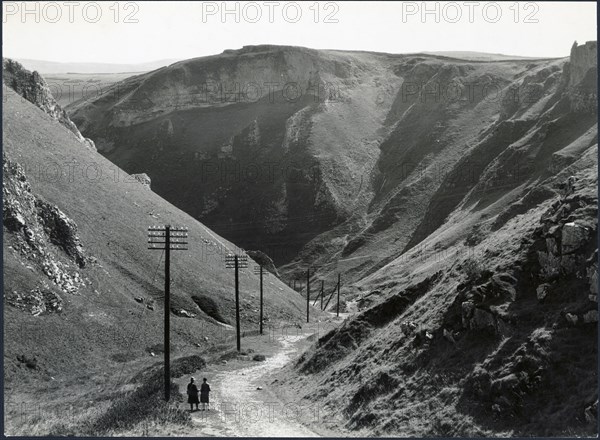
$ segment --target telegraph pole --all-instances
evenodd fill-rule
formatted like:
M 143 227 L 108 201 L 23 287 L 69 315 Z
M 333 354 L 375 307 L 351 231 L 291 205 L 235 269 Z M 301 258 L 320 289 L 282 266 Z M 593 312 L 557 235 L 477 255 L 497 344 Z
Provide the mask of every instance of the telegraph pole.
M 240 323 L 240 318 L 239 295 L 239 264 L 238 257 L 239 256 L 235 255 L 235 291 L 236 313 L 236 331 L 237 351 L 240 352 L 241 350 Z
M 306 315 L 307 323 L 309 323 L 309 316 L 310 296 L 310 268 L 308 268 L 307 271 L 307 283 L 306 302 Z
M 260 266 L 260 318 L 260 327 L 259 325 L 260 335 L 264 334 L 263 333 L 263 268 L 264 267 Z
M 324 287 L 324 280 L 321 280 L 321 287 L 320 296 L 321 300 L 320 309 L 323 310 L 323 305 Z
M 337 293 L 337 309 L 336 314 L 338 318 L 339 316 L 340 298 L 340 291 L 341 275 L 342 274 L 338 273 Z
M 263 266 L 261 265 L 257 265 L 254 269 L 254 273 L 258 275 L 260 275 L 260 314 L 259 318 L 260 322 L 259 328 L 261 336 L 263 333 Z
M 335 293 L 336 293 L 336 287 L 338 286 L 334 286 L 334 287 L 330 294 L 329 295 L 328 299 L 324 306 L 324 310 L 326 310 Z
M 165 282 L 164 323 L 164 374 L 165 396 L 165 401 L 169 401 L 170 397 L 170 227 L 168 224 L 165 228 Z
M 241 350 L 241 341 L 240 318 L 239 295 L 239 268 L 247 268 L 247 255 L 236 255 L 230 254 L 226 256 L 226 268 L 235 268 L 235 290 L 236 312 L 236 333 L 237 351 L 240 352 Z
M 148 228 L 148 249 L 155 250 L 164 250 L 165 254 L 165 283 L 164 288 L 165 292 L 164 315 L 164 385 L 165 401 L 169 401 L 170 397 L 170 250 L 187 250 L 187 241 L 188 233 L 187 228 L 172 228 L 169 224 L 163 227 L 155 226 Z
M 319 300 L 320 298 L 321 300 L 321 311 L 322 309 L 322 305 L 323 301 L 322 296 L 324 292 L 323 293 L 324 286 L 324 282 L 325 281 L 321 280 L 321 289 L 319 293 L 314 300 L 312 306 L 313 304 L 313 308 Z

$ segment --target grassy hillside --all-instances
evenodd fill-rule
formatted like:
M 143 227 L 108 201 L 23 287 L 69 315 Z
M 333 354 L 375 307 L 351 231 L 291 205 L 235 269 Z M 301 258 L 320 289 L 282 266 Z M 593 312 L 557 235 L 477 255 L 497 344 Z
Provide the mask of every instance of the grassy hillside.
M 68 227 L 58 255 L 99 292 L 96 296 L 66 296 L 77 317 L 63 324 L 55 296 L 42 285 L 35 290 L 36 307 L 45 307 L 48 322 L 92 328 L 89 341 L 111 326 L 110 316 L 86 311 L 95 302 L 109 298 L 102 309 L 143 310 L 148 298 L 160 305 L 160 282 L 153 274 L 159 259 L 142 259 L 146 224 L 168 221 L 191 226 L 192 242 L 205 243 L 209 249 L 232 246 L 191 219 L 200 219 L 231 240 L 270 255 L 284 278 L 303 278 L 309 265 L 315 278 L 326 278 L 328 292 L 341 271 L 344 310 L 359 312 L 317 342 L 271 384 L 291 399 L 327 409 L 326 429 L 369 435 L 429 436 L 536 435 L 592 435 L 597 433 L 597 69 L 595 41 L 573 46 L 569 59 L 495 59 L 486 62 L 423 54 L 397 55 L 362 52 L 322 51 L 293 47 L 251 46 L 217 55 L 185 61 L 116 83 L 102 97 L 73 103 L 68 110 L 83 134 L 93 139 L 100 153 L 130 173 L 148 173 L 156 192 L 178 208 L 168 205 L 136 180 L 114 178 L 114 165 L 75 145 L 63 148 L 44 140 L 44 114 L 13 99 L 14 111 L 5 116 L 9 159 L 35 172 L 35 164 L 70 163 L 87 171 L 87 178 L 31 183 L 45 203 L 33 201 L 31 211 L 40 213 L 39 228 L 55 246 L 54 233 L 70 223 L 51 207 L 57 205 L 68 219 L 89 224 L 76 235 Z M 189 253 L 174 256 L 176 314 L 195 313 L 197 318 L 178 317 L 176 334 L 183 348 L 195 343 L 204 321 L 221 330 L 231 321 L 231 276 L 216 259 L 199 264 L 204 254 L 192 246 Z M 268 292 L 271 319 L 301 319 L 303 298 L 273 279 Z M 143 351 L 157 349 L 160 314 L 154 311 L 152 325 L 141 319 L 137 367 L 141 367 Z M 256 278 L 244 274 L 245 328 L 256 328 Z M 17 377 L 38 367 L 29 354 L 13 350 L 15 360 L 6 361 Z M 20 257 L 14 245 L 13 283 L 25 283 L 31 271 L 46 279 Z M 252 99 L 230 92 L 249 84 L 279 83 L 273 95 L 264 90 Z M 32 335 L 37 318 L 14 311 L 13 323 Z M 304 93 L 297 99 L 288 99 L 285 84 L 297 84 Z M 101 165 L 103 178 L 90 178 L 89 157 Z M 86 193 L 85 201 L 68 204 L 63 199 L 78 200 L 75 188 Z M 13 213 L 5 227 L 15 228 L 22 220 Z M 130 335 L 136 332 L 134 324 L 119 314 Z M 27 336 L 17 336 L 19 344 L 31 343 Z M 19 305 L 18 287 L 10 300 Z M 115 359 L 128 358 L 120 347 Z M 81 279 L 69 274 L 67 285 Z
M 382 146 L 381 185 L 399 189 L 387 223 L 355 246 L 370 251 L 371 260 L 381 253 L 376 240 L 378 231 L 404 227 L 408 219 L 419 225 L 413 233 L 398 238 L 397 256 L 378 260 L 378 266 L 346 291 L 348 301 L 354 302 L 360 311 L 336 330 L 321 338 L 297 363 L 279 376 L 281 390 L 291 397 L 297 393 L 300 404 L 323 405 L 327 410 L 326 425 L 334 431 L 344 429 L 360 435 L 436 436 L 597 436 L 597 329 L 598 313 L 597 196 L 598 174 L 596 62 L 581 64 L 581 52 L 595 51 L 595 43 L 573 48 L 569 62 L 554 62 L 520 76 L 520 89 L 538 90 L 535 100 L 502 102 L 490 126 L 480 126 L 472 112 L 468 119 L 459 116 L 449 128 L 457 139 L 474 136 L 460 157 L 449 156 L 450 150 L 440 150 L 418 118 L 407 119 L 419 104 L 414 102 L 406 116 Z M 412 170 L 406 175 L 393 174 L 392 168 L 409 158 L 425 170 Z M 444 163 L 457 160 L 436 182 L 428 164 Z M 422 136 L 406 138 L 405 123 L 422 128 Z M 415 195 L 431 194 L 423 205 L 415 204 Z M 486 106 L 477 105 L 477 114 L 483 117 Z M 433 132 L 447 145 L 445 135 Z M 433 151 L 431 162 L 424 155 Z M 393 198 L 381 201 L 389 206 Z
M 66 127 L 29 102 L 8 89 L 3 108 L 4 181 L 4 333 L 5 403 L 11 432 L 22 432 L 22 412 L 14 404 L 32 405 L 35 400 L 48 410 L 71 402 L 80 405 L 82 396 L 94 389 L 99 395 L 123 388 L 131 375 L 162 353 L 162 302 L 164 279 L 161 251 L 147 250 L 147 226 L 161 224 L 186 225 L 189 229 L 189 251 L 172 252 L 172 311 L 171 326 L 174 357 L 204 352 L 215 344 L 231 341 L 234 312 L 233 271 L 224 268 L 224 255 L 238 248 L 170 204 L 97 153 L 83 146 Z M 301 321 L 305 315 L 305 301 L 274 276 L 265 279 L 265 313 L 268 325 L 283 321 Z M 258 331 L 258 283 L 251 260 L 249 268 L 242 270 L 240 277 L 243 332 Z
M 361 312 L 318 341 L 297 364 L 278 376 L 280 389 L 302 405 L 319 405 L 327 409 L 323 418 L 328 429 L 353 431 L 361 435 L 436 436 L 585 436 L 597 434 L 597 282 L 597 146 L 593 147 L 578 161 L 564 170 L 556 180 L 547 181 L 536 191 L 549 191 L 570 174 L 578 178 L 575 193 L 563 201 L 556 193 L 539 205 L 529 203 L 522 214 L 517 214 L 492 234 L 485 230 L 494 220 L 480 222 L 481 230 L 466 237 L 454 225 L 428 241 L 424 247 L 414 248 L 359 285 Z M 576 252 L 567 248 L 568 230 L 577 227 L 586 233 L 578 239 Z M 555 239 L 563 251 L 551 250 Z M 552 273 L 553 264 L 559 264 L 559 272 Z M 558 262 L 549 264 L 548 254 Z
M 481 216 L 493 216 L 503 209 L 507 209 L 542 179 L 548 178 L 578 158 L 585 149 L 597 141 L 597 129 L 595 103 L 579 108 L 580 93 L 592 100 L 598 95 L 593 85 L 569 85 L 570 72 L 580 70 L 566 60 L 533 60 L 478 63 L 445 59 L 421 59 L 406 60 L 395 70 L 404 80 L 403 92 L 398 95 L 388 116 L 393 125 L 379 145 L 381 151 L 373 172 L 372 183 L 374 190 L 365 214 L 351 218 L 309 242 L 292 263 L 280 269 L 283 274 L 292 273 L 297 267 L 311 262 L 330 275 L 340 270 L 348 281 L 356 281 L 373 274 L 399 257 L 400 262 L 411 248 L 425 245 L 424 240 L 447 222 L 455 209 L 477 204 L 476 217 L 469 211 L 461 217 L 464 221 L 459 227 L 466 235 L 481 211 Z M 583 62 L 581 68 L 595 78 L 596 72 L 593 62 Z

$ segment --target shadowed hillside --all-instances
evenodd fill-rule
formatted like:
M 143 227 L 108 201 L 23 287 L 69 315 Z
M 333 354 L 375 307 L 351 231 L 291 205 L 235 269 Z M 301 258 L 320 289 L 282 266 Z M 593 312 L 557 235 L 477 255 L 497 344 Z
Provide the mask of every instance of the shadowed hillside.
M 367 204 L 370 197 L 370 174 L 378 154 L 378 144 L 388 111 L 402 81 L 393 71 L 393 56 L 364 53 L 325 52 L 293 47 L 252 46 L 236 51 L 227 51 L 220 55 L 189 60 L 117 83 L 101 97 L 73 104 L 68 111 L 85 134 L 95 139 L 102 154 L 129 172 L 146 172 L 152 178 L 157 192 L 194 217 L 201 219 L 221 234 L 247 248 L 261 248 L 279 264 L 291 260 L 302 246 L 320 232 L 326 231 Z
M 100 97 L 74 103 L 68 110 L 84 134 L 95 140 L 101 153 L 129 172 L 145 172 L 151 177 L 157 193 L 235 242 L 249 249 L 260 249 L 272 257 L 284 277 L 299 277 L 308 265 L 319 268 L 319 276 L 334 281 L 337 270 L 343 272 L 348 283 L 372 273 L 419 242 L 437 228 L 480 179 L 485 169 L 502 153 L 501 175 L 486 183 L 486 191 L 504 195 L 527 180 L 534 181 L 538 176 L 505 149 L 518 142 L 527 142 L 526 136 L 565 110 L 556 101 L 568 84 L 561 74 L 567 59 L 512 59 L 468 60 L 428 54 L 395 55 L 378 53 L 317 50 L 283 46 L 248 46 L 213 56 L 184 61 L 119 82 Z M 539 153 L 547 156 L 594 127 L 595 116 L 582 111 L 575 125 Z

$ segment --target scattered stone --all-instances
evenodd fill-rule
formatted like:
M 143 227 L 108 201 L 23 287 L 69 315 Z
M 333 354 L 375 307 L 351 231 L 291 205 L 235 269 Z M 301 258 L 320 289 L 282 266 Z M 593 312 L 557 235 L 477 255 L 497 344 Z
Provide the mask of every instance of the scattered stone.
M 598 294 L 598 277 L 597 254 L 597 250 L 588 261 L 588 264 L 592 263 L 591 264 L 586 271 L 590 288 L 591 294 L 597 296 Z
M 150 304 L 148 304 L 146 305 L 147 309 L 154 311 L 152 310 L 154 310 L 154 306 Z
M 402 322 L 401 327 L 402 330 L 405 335 L 411 335 L 416 331 L 417 327 L 417 326 L 414 322 L 410 321 L 404 321 L 406 322 Z
M 61 313 L 63 310 L 63 303 L 62 298 L 51 290 L 45 287 L 38 287 L 28 292 L 20 293 L 15 290 L 4 295 L 7 303 L 19 309 L 30 313 L 34 316 L 38 316 L 42 314 L 57 313 Z
M 537 295 L 537 299 L 541 301 L 541 300 L 545 299 L 548 294 L 550 285 L 546 283 L 539 285 L 536 290 Z
M 149 352 L 150 356 L 154 357 L 155 356 L 156 356 L 154 352 L 150 352 L 150 354 Z
M 546 235 L 556 239 L 557 238 L 559 238 L 561 234 L 561 229 L 559 225 L 553 225 L 549 227 L 547 232 Z
M 84 138 L 84 145 L 89 149 L 93 151 L 97 151 L 97 149 L 93 140 L 89 138 Z
M 546 244 L 547 250 L 549 254 L 554 254 L 554 255 L 558 254 L 558 249 L 557 244 L 555 238 L 551 237 L 547 237 L 549 238 L 546 238 Z
M 574 222 L 564 224 L 562 231 L 562 239 L 561 237 L 562 254 L 566 254 L 574 252 L 584 246 L 588 238 L 589 232 L 587 228 Z
M 424 329 L 417 332 L 416 332 L 415 336 L 413 340 L 413 345 L 417 347 L 430 343 L 433 339 L 433 334 L 428 331 L 429 330 Z
M 598 398 L 594 403 L 588 406 L 584 409 L 584 414 L 586 422 L 596 424 L 597 420 L 598 400 Z
M 134 300 L 139 303 L 142 303 L 144 301 L 142 297 L 135 297 Z
M 573 254 L 562 255 L 562 257 L 560 260 L 560 266 L 562 270 L 565 274 L 576 274 L 580 279 L 581 277 L 577 270 L 581 265 L 583 258 L 581 255 Z
M 151 189 L 151 180 L 149 176 L 145 173 L 141 173 L 139 174 L 133 174 L 130 176 L 136 180 L 136 181 L 140 183 L 149 190 Z
M 473 317 L 470 322 L 470 329 L 483 329 L 491 327 L 495 329 L 496 325 L 496 321 L 494 315 L 490 312 L 486 310 L 479 308 L 475 308 L 473 315 Z
M 566 319 L 570 324 L 575 325 L 577 324 L 578 318 L 577 316 L 570 313 L 566 313 L 565 316 Z
M 583 314 L 582 318 L 584 323 L 591 323 L 598 322 L 598 311 L 596 310 L 591 310 Z
M 194 318 L 196 315 L 184 309 L 181 309 L 171 308 L 171 312 L 175 314 L 176 316 L 188 318 Z
M 37 369 L 38 367 L 38 361 L 36 357 L 34 356 L 30 357 L 26 355 L 22 354 L 17 356 L 17 360 L 22 363 L 24 363 L 27 368 L 33 369 Z
M 443 336 L 450 342 L 454 344 L 456 341 L 453 336 L 452 332 L 444 328 L 443 331 Z
M 87 261 L 82 248 L 79 237 L 77 235 L 77 226 L 74 221 L 69 218 L 57 207 L 45 202 L 40 199 L 36 199 L 35 204 L 40 221 L 44 228 L 52 243 L 62 248 L 66 254 L 73 258 L 80 267 L 84 267 Z
M 226 360 L 222 360 L 221 362 L 223 365 L 227 365 L 227 361 Z
M 547 252 L 538 251 L 538 258 L 541 268 L 541 272 L 542 278 L 547 279 L 551 279 L 555 278 L 559 275 L 560 271 L 561 263 L 561 258 L 555 255 L 546 253 Z
M 246 254 L 260 265 L 263 266 L 263 274 L 266 271 L 270 272 L 278 278 L 280 276 L 276 268 L 272 259 L 268 255 L 261 251 L 257 250 L 249 250 Z
M 471 301 L 466 301 L 461 304 L 462 314 L 462 323 L 464 328 L 469 328 L 469 323 L 474 311 L 474 303 Z
M 260 387 L 255 388 L 258 390 L 262 390 L 263 388 L 259 386 Z

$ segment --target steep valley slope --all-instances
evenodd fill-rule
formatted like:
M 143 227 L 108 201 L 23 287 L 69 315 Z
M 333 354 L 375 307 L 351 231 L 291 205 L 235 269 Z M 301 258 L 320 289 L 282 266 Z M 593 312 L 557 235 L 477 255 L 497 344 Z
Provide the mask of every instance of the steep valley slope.
M 25 70 L 17 63 L 5 60 L 4 90 L 3 117 L 3 181 L 4 353 L 5 419 L 11 433 L 22 421 L 14 403 L 38 410 L 42 403 L 47 410 L 53 407 L 46 399 L 55 394 L 60 404 L 76 404 L 75 394 L 95 390 L 92 401 L 102 395 L 104 379 L 128 383 L 132 365 L 141 367 L 157 361 L 152 357 L 162 353 L 163 332 L 164 260 L 161 251 L 147 250 L 147 226 L 170 224 L 189 227 L 189 251 L 173 251 L 171 257 L 171 324 L 173 357 L 203 352 L 215 344 L 231 341 L 235 320 L 234 273 L 224 265 L 224 256 L 238 248 L 154 193 L 147 179 L 127 174 L 96 152 L 82 136 L 50 94 L 44 79 Z M 282 321 L 300 323 L 306 312 L 304 300 L 275 277 L 265 278 L 265 316 L 267 324 Z M 248 269 L 241 269 L 240 286 L 242 330 L 249 333 L 258 331 L 258 280 L 251 261 Z M 32 434 L 34 422 L 23 432 Z
M 433 191 L 410 241 L 398 244 L 398 256 L 381 262 L 381 267 L 356 282 L 352 295 L 360 310 L 340 328 L 322 337 L 297 363 L 282 374 L 276 385 L 305 403 L 324 407 L 322 422 L 333 430 L 346 429 L 362 435 L 437 436 L 597 436 L 597 426 L 598 216 L 597 77 L 595 42 L 581 46 L 574 45 L 569 62 L 556 61 L 521 76 L 519 85 L 543 92 L 529 102 L 502 102 L 498 119 L 476 136 L 477 142 L 464 152 L 455 167 L 437 184 L 422 186 L 427 173 L 411 173 L 404 181 L 404 203 L 410 203 L 409 194 L 414 191 Z M 381 154 L 390 156 L 383 169 L 433 147 L 428 142 L 413 150 L 398 147 L 419 145 L 421 138 L 391 142 L 393 132 Z M 406 219 L 408 214 L 398 209 L 395 218 Z
M 352 52 L 265 45 L 226 51 L 219 55 L 184 61 L 122 81 L 98 97 L 75 102 L 67 109 L 83 133 L 95 141 L 101 153 L 128 172 L 149 174 L 157 193 L 243 248 L 263 250 L 273 258 L 285 278 L 300 278 L 308 266 L 315 268 L 315 277 L 334 282 L 337 272 L 343 273 L 347 285 L 375 272 L 437 229 L 471 189 L 484 178 L 484 171 L 499 158 L 495 178 L 485 181 L 484 196 L 491 200 L 543 175 L 544 161 L 582 135 L 595 136 L 595 115 L 588 102 L 575 114 L 557 101 L 566 87 L 573 89 L 585 78 L 568 79 L 563 71 L 569 64 L 568 59 L 511 59 L 490 57 L 490 62 L 427 54 L 398 55 L 367 52 Z M 595 42 L 574 47 L 580 72 L 595 65 Z M 518 154 L 504 151 L 517 144 L 536 144 L 538 158 L 530 157 L 538 169 L 530 169 Z M 579 153 L 571 150 L 565 160 Z
M 159 214 L 177 213 L 179 222 L 197 226 L 199 241 L 209 234 L 193 217 L 243 248 L 263 251 L 272 257 L 284 279 L 304 277 L 307 266 L 313 267 L 313 277 L 333 282 L 341 271 L 345 301 L 357 311 L 342 326 L 319 339 L 296 364 L 287 366 L 271 385 L 292 399 L 324 408 L 322 423 L 335 432 L 347 430 L 360 435 L 440 436 L 523 435 L 597 435 L 597 74 L 596 41 L 573 46 L 569 57 L 560 59 L 460 59 L 437 54 L 400 55 L 310 49 L 281 46 L 253 46 L 181 62 L 116 83 L 100 96 L 73 103 L 66 110 L 83 135 L 92 140 L 100 153 L 126 172 L 150 175 L 152 190 L 174 205 Z M 66 181 L 33 189 L 79 224 L 102 211 L 105 217 L 80 234 L 83 248 L 116 220 L 126 229 L 114 245 L 128 257 L 143 251 L 144 232 L 132 239 L 131 223 L 145 225 L 165 202 L 142 186 L 90 180 L 83 182 L 93 196 L 79 207 L 58 201 L 76 194 Z M 37 155 L 50 163 L 59 149 L 37 149 L 16 139 L 39 139 L 37 128 L 14 134 L 9 159 L 35 168 Z M 177 283 L 188 278 L 215 292 L 232 277 L 217 263 L 211 264 L 211 277 L 198 275 L 193 262 L 182 255 Z M 109 289 L 115 296 L 121 283 L 132 292 L 136 284 L 123 274 L 135 274 L 150 283 L 156 260 L 139 260 L 109 274 L 119 280 Z M 296 296 L 277 281 L 271 291 L 271 301 L 281 301 L 281 316 L 294 317 L 303 306 Z M 34 110 L 39 120 L 44 114 L 26 103 L 8 100 L 16 109 L 6 116 L 15 127 Z M 69 147 L 80 164 L 92 153 L 95 162 L 115 168 L 72 139 Z M 120 209 L 101 210 L 102 194 L 112 194 Z M 113 251 L 102 241 L 96 253 Z M 131 202 L 142 206 L 130 214 Z
M 153 180 L 157 192 L 194 217 L 201 219 L 222 235 L 246 248 L 263 250 L 279 264 L 290 261 L 301 247 L 317 234 L 325 231 L 357 211 L 364 210 L 370 199 L 370 174 L 378 155 L 378 142 L 385 125 L 385 119 L 402 81 L 392 70 L 393 57 L 383 54 L 324 52 L 294 47 L 256 46 L 183 62 L 123 81 L 98 98 L 81 101 L 69 106 L 69 113 L 81 130 L 96 141 L 100 152 L 127 171 L 147 173 Z

